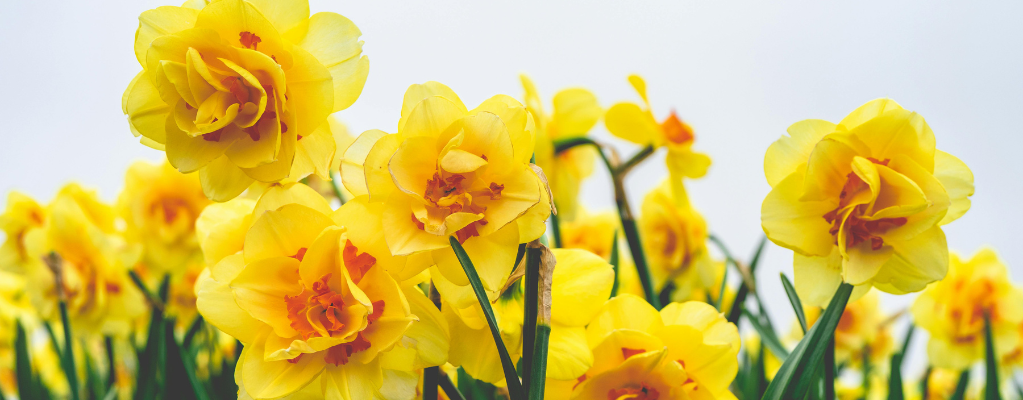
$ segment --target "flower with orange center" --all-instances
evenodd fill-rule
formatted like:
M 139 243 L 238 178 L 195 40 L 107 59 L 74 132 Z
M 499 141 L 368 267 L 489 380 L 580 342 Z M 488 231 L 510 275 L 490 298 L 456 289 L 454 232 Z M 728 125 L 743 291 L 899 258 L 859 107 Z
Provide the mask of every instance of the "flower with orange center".
M 77 333 L 125 335 L 129 332 L 135 319 L 146 312 L 145 300 L 129 280 L 127 270 L 138 258 L 138 249 L 128 244 L 114 229 L 114 213 L 112 207 L 101 202 L 94 191 L 87 190 L 75 184 L 70 184 L 61 189 L 48 207 L 48 217 L 40 234 L 27 236 L 25 246 L 29 257 L 39 260 L 50 252 L 57 253 L 60 261 L 55 270 L 41 263 L 32 264 L 27 273 L 28 292 L 33 305 L 45 320 L 59 320 L 58 302 L 61 294 L 66 300 L 70 319 Z
M 859 107 L 837 124 L 819 120 L 805 120 L 789 127 L 789 135 L 772 144 L 765 157 L 765 172 L 772 189 L 762 204 L 762 226 L 768 238 L 777 244 L 794 251 L 795 287 L 805 304 L 824 306 L 843 281 L 855 286 L 854 299 L 873 286 L 888 293 L 899 294 L 920 291 L 928 284 L 944 277 L 948 266 L 947 243 L 941 226 L 957 219 L 969 209 L 974 177 L 967 166 L 956 158 L 935 148 L 935 136 L 923 118 L 888 99 L 878 99 Z
M 591 91 L 581 88 L 573 88 L 562 90 L 555 94 L 552 100 L 553 108 L 551 115 L 546 114 L 539 93 L 531 79 L 526 74 L 521 74 L 520 78 L 525 91 L 524 102 L 536 125 L 536 162 L 549 176 L 551 189 L 563 222 L 575 220 L 580 186 L 583 180 L 592 174 L 596 153 L 592 146 L 578 146 L 555 155 L 554 141 L 583 137 L 596 125 L 604 111 Z
M 693 129 L 679 118 L 674 110 L 660 123 L 655 118 L 647 94 L 646 82 L 639 75 L 630 75 L 627 79 L 643 100 L 645 108 L 637 104 L 624 102 L 613 105 L 606 113 L 604 117 L 608 131 L 618 137 L 637 144 L 657 148 L 666 147 L 668 151 L 666 161 L 673 187 L 680 187 L 684 178 L 699 178 L 705 175 L 711 163 L 711 159 L 706 155 L 692 150 L 695 137 Z
M 202 211 L 210 202 L 203 194 L 198 176 L 180 174 L 167 163 L 156 165 L 145 162 L 136 162 L 130 166 L 126 174 L 125 186 L 118 198 L 117 211 L 126 223 L 126 237 L 131 241 L 140 243 L 143 248 L 143 263 L 146 269 L 159 279 L 165 272 L 177 276 L 184 274 L 188 263 L 196 263 L 200 255 L 195 233 L 195 222 Z
M 623 294 L 607 301 L 586 328 L 586 338 L 593 355 L 592 367 L 573 381 L 554 383 L 551 398 L 594 399 L 625 399 L 638 398 L 659 399 L 735 399 L 728 388 L 738 372 L 739 333 L 734 324 L 730 323 L 711 305 L 697 301 L 669 304 L 659 312 L 642 299 L 631 294 Z
M 335 13 L 319 13 L 310 17 L 307 1 L 277 2 L 266 0 L 225 0 L 213 2 L 188 2 L 181 7 L 164 6 L 142 13 L 135 39 L 135 54 L 143 69 L 129 84 L 121 103 L 133 134 L 143 136 L 143 144 L 165 151 L 170 164 L 183 173 L 199 171 L 204 193 L 211 199 L 224 202 L 238 195 L 255 181 L 274 182 L 289 177 L 297 179 L 314 172 L 326 179 L 336 146 L 326 119 L 331 113 L 347 108 L 359 97 L 368 73 L 368 60 L 362 53 L 361 33 L 351 21 Z M 311 159 L 312 163 L 295 161 Z
M 401 256 L 428 253 L 439 270 L 434 279 L 444 278 L 468 292 L 469 282 L 450 246 L 448 237 L 453 236 L 459 240 L 476 266 L 485 289 L 496 296 L 513 268 L 518 244 L 538 238 L 545 230 L 544 222 L 550 211 L 550 200 L 540 173 L 529 162 L 533 152 L 533 119 L 524 107 L 512 98 L 501 95 L 490 98 L 474 110 L 468 110 L 452 90 L 436 81 L 410 87 L 406 92 L 397 134 L 388 134 L 375 130 L 365 132 L 346 150 L 341 168 L 344 185 L 355 195 L 368 194 L 370 202 L 383 204 L 383 235 L 391 254 Z M 441 292 L 447 299 L 460 298 L 459 308 L 471 306 L 476 300 L 470 296 L 458 296 Z
M 13 191 L 8 194 L 6 209 L 3 214 L 0 214 L 0 227 L 6 236 L 4 242 L 0 248 L 0 270 L 18 274 L 22 274 L 33 264 L 38 264 L 39 260 L 35 257 L 30 255 L 26 246 L 26 239 L 31 236 L 42 234 L 47 217 L 47 211 L 31 197 L 17 191 Z
M 680 186 L 674 187 L 667 180 L 646 195 L 641 206 L 639 226 L 645 252 L 654 282 L 655 288 L 660 288 L 670 282 L 675 286 L 676 295 L 681 299 L 690 299 L 693 293 L 713 286 L 715 278 L 715 266 L 706 246 L 708 235 L 707 224 L 700 214 L 691 204 L 687 196 Z
M 271 186 L 254 205 L 210 206 L 200 218 L 200 235 L 209 254 L 226 254 L 240 231 L 242 238 L 240 251 L 220 257 L 219 262 L 200 277 L 197 286 L 198 310 L 213 325 L 245 343 L 235 375 L 242 394 L 258 399 L 273 399 L 297 393 L 336 399 L 380 398 L 381 392 L 397 388 L 414 389 L 414 364 L 388 360 L 386 354 L 393 350 L 410 348 L 413 354 L 430 352 L 428 341 L 409 336 L 417 320 L 409 299 L 418 304 L 429 300 L 413 286 L 402 288 L 383 266 L 391 257 L 389 253 L 371 253 L 375 233 L 361 223 L 368 216 L 363 203 L 352 202 L 333 212 L 325 200 L 305 185 L 292 183 Z
M 1020 343 L 1019 327 L 1023 320 L 1023 291 L 1011 284 L 1006 266 L 993 250 L 985 248 L 979 251 L 969 259 L 965 260 L 952 253 L 948 277 L 930 286 L 917 298 L 911 309 L 916 324 L 930 333 L 928 347 L 931 363 L 937 367 L 962 370 L 985 357 L 985 316 L 989 317 L 997 356 L 1001 358 L 1013 352 Z

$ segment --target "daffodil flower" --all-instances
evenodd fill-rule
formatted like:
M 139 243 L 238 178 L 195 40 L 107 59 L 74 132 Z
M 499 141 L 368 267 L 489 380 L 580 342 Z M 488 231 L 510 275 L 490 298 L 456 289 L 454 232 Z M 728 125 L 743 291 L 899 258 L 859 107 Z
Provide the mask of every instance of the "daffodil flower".
M 0 250 L 0 270 L 17 274 L 24 274 L 31 265 L 40 264 L 39 260 L 28 252 L 26 245 L 26 238 L 42 234 L 47 218 L 47 212 L 45 208 L 28 195 L 16 191 L 12 191 L 8 194 L 5 212 L 0 215 L 0 227 L 6 236 Z
M 772 144 L 765 157 L 765 172 L 772 189 L 762 204 L 762 225 L 767 237 L 777 244 L 795 251 L 795 287 L 801 299 L 808 305 L 824 306 L 843 281 L 855 286 L 853 300 L 873 286 L 888 293 L 899 294 L 920 291 L 928 284 L 944 278 L 948 265 L 948 248 L 941 226 L 957 219 L 969 209 L 973 186 L 973 174 L 961 160 L 935 148 L 934 134 L 921 116 L 904 109 L 892 100 L 878 99 L 861 106 L 837 124 L 819 120 L 806 120 L 789 126 L 789 134 Z
M 943 280 L 930 286 L 917 298 L 911 309 L 915 323 L 929 332 L 928 353 L 931 363 L 937 367 L 961 370 L 985 358 L 985 314 L 989 317 L 997 355 L 1000 359 L 1021 347 L 1020 327 L 1023 322 L 1023 291 L 1011 283 L 1006 266 L 992 249 L 986 248 L 979 251 L 967 260 L 952 253 L 948 276 Z
M 413 312 L 414 308 L 429 316 L 425 295 L 413 286 L 401 287 L 384 266 L 393 261 L 389 252 L 378 252 L 379 232 L 362 225 L 364 203 L 352 202 L 333 212 L 326 201 L 309 187 L 294 182 L 273 186 L 253 204 L 243 202 L 209 206 L 200 219 L 200 238 L 208 252 L 222 255 L 238 243 L 227 238 L 242 233 L 241 250 L 221 257 L 200 279 L 197 288 L 199 310 L 210 323 L 246 344 L 235 372 L 242 398 L 269 399 L 302 394 L 333 399 L 379 398 L 387 391 L 413 391 L 417 382 L 416 363 L 406 362 L 409 348 L 420 361 L 418 367 L 443 363 L 434 344 L 444 339 L 444 328 L 431 326 L 440 318 L 435 311 L 429 320 L 420 320 Z M 385 355 L 397 348 L 403 354 Z M 206 212 L 223 214 L 206 217 Z M 427 325 L 412 330 L 416 323 Z
M 146 270 L 159 279 L 167 272 L 177 276 L 184 274 L 189 263 L 201 266 L 200 251 L 195 235 L 195 221 L 210 201 L 204 196 L 198 177 L 179 173 L 168 164 L 156 165 L 145 162 L 136 162 L 129 167 L 125 179 L 125 187 L 118 197 L 117 210 L 126 223 L 125 237 L 131 242 L 141 243 L 143 250 L 143 263 Z
M 349 107 L 359 97 L 368 73 L 368 60 L 362 53 L 361 31 L 348 19 L 335 13 L 321 12 L 310 17 L 307 1 L 277 2 L 266 0 L 227 0 L 208 3 L 191 1 L 180 7 L 164 6 L 142 13 L 135 39 L 135 55 L 143 69 L 130 83 L 121 102 L 133 134 L 143 136 L 142 143 L 166 152 L 169 162 L 182 173 L 198 171 L 207 197 L 222 202 L 241 194 L 253 181 L 275 182 L 288 177 L 297 179 L 314 172 L 327 180 L 336 145 L 326 119 L 332 113 Z
M 680 186 L 683 178 L 699 178 L 705 175 L 711 163 L 711 159 L 707 155 L 693 151 L 692 147 L 695 139 L 694 130 L 672 111 L 663 121 L 659 122 L 655 119 L 647 94 L 647 85 L 639 75 L 630 75 L 627 79 L 643 100 L 643 106 L 633 103 L 624 102 L 613 105 L 604 116 L 606 127 L 615 136 L 636 144 L 657 148 L 664 147 L 668 149 L 666 162 L 673 186 Z
M 631 398 L 670 399 L 702 398 L 707 399 L 736 399 L 728 389 L 738 370 L 739 333 L 734 324 L 728 322 L 714 307 L 702 302 L 671 303 L 659 312 L 642 299 L 634 295 L 624 294 L 607 301 L 586 328 L 587 342 L 593 353 L 593 366 L 572 382 L 556 383 L 548 398 L 590 399 L 594 398 L 627 399 Z
M 690 203 L 684 193 L 673 192 L 670 182 L 666 181 L 647 194 L 641 206 L 641 213 L 638 225 L 655 288 L 660 288 L 669 282 L 674 283 L 676 299 L 693 300 L 707 300 L 693 298 L 696 292 L 703 293 L 714 286 L 716 268 L 706 246 L 708 235 L 707 224 L 700 214 Z M 716 289 L 712 295 L 717 296 Z
M 112 207 L 100 201 L 95 191 L 85 189 L 76 184 L 70 184 L 61 189 L 48 208 L 48 217 L 41 234 L 27 236 L 25 244 L 29 257 L 39 260 L 51 251 L 59 255 L 59 265 L 52 269 L 40 262 L 27 271 L 27 284 L 34 289 L 28 291 L 34 307 L 46 320 L 58 320 L 60 316 L 58 309 L 58 294 L 62 294 L 67 304 L 70 320 L 78 334 L 105 334 L 123 336 L 128 334 L 135 319 L 143 315 L 146 310 L 145 300 L 128 279 L 128 269 L 134 265 L 140 256 L 137 246 L 130 246 L 115 230 L 115 215 Z
M 449 245 L 448 237 L 455 235 L 479 270 L 479 275 L 486 290 L 496 297 L 513 268 L 518 244 L 533 240 L 544 234 L 544 222 L 550 213 L 550 199 L 545 183 L 529 163 L 533 153 L 533 119 L 522 105 L 510 97 L 501 95 L 490 98 L 473 110 L 468 110 L 451 88 L 435 82 L 412 86 L 406 91 L 397 133 L 389 134 L 376 130 L 364 131 L 346 151 L 341 166 L 342 180 L 352 194 L 368 196 L 370 202 L 382 204 L 382 230 L 387 247 L 392 255 L 415 257 L 426 255 L 437 265 L 436 279 L 443 278 L 452 283 L 449 287 L 468 290 L 469 281 Z M 475 297 L 441 292 L 442 296 L 461 309 L 476 303 Z
M 572 88 L 559 91 L 553 98 L 553 114 L 547 115 L 544 111 L 542 100 L 532 80 L 523 73 L 520 77 L 525 91 L 525 103 L 536 124 L 536 164 L 542 168 L 548 176 L 553 196 L 556 200 L 559 215 L 565 221 L 575 220 L 579 192 L 582 181 L 592 174 L 594 162 L 596 158 L 596 150 L 588 146 L 579 146 L 555 155 L 554 141 L 586 136 L 602 116 L 603 110 L 592 92 L 582 88 Z

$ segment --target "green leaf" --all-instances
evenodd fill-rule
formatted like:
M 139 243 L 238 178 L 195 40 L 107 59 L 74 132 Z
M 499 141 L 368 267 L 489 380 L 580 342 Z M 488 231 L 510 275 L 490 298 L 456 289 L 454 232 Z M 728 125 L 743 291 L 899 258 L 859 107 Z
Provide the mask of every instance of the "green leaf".
M 911 323 L 908 328 L 900 349 L 892 356 L 890 366 L 889 389 L 888 400 L 904 400 L 904 396 L 903 383 L 901 373 L 901 367 L 915 331 L 915 326 Z
M 164 322 L 163 310 L 155 305 L 163 303 L 151 302 L 151 315 L 145 348 L 139 357 L 139 369 L 134 399 L 139 400 L 156 398 L 160 390 L 158 379 L 160 372 L 165 367 L 166 352 L 163 326 Z M 169 284 L 169 275 L 165 275 L 160 288 L 160 297 L 165 300 Z M 144 291 L 147 297 L 152 297 L 139 279 L 140 289 Z M 132 273 L 133 278 L 138 276 Z
M 640 238 L 636 223 L 630 212 L 624 208 L 629 206 L 626 204 L 619 204 L 619 215 L 625 237 L 634 260 L 635 267 L 644 292 L 645 297 L 648 302 L 657 309 L 660 310 L 661 306 L 657 293 L 654 289 L 649 269 L 647 265 L 645 255 Z
M 1001 396 L 1000 389 L 998 371 L 998 362 L 994 346 L 994 342 L 990 319 L 990 315 L 985 313 L 984 317 L 985 327 L 985 363 L 986 373 L 985 400 L 1001 400 Z
M 961 374 L 954 392 L 952 396 L 948 400 L 964 400 L 966 391 L 968 384 L 970 376 L 970 371 L 968 367 Z
M 455 385 L 447 374 L 439 371 L 439 383 L 441 388 L 450 400 L 465 400 L 465 398 Z M 424 395 L 423 400 L 428 399 Z
M 98 371 L 98 367 L 89 352 L 84 352 L 84 358 L 86 374 L 86 391 L 91 399 L 99 399 L 103 398 L 106 391 L 103 381 Z
M 496 394 L 497 388 L 493 385 L 486 382 L 478 381 L 463 370 L 460 366 L 457 371 L 457 380 L 458 390 L 467 395 L 467 398 L 475 400 L 493 400 L 497 398 Z
M 770 400 L 801 399 L 806 395 L 811 385 L 816 382 L 816 378 L 808 371 L 815 371 L 819 369 L 824 358 L 828 346 L 828 342 L 832 337 L 851 294 L 853 287 L 846 283 L 842 283 L 836 292 L 827 308 L 818 320 L 794 349 L 781 367 L 768 387 L 763 399 Z
M 761 337 L 761 342 L 774 354 L 781 360 L 785 360 L 789 357 L 790 353 L 781 342 L 774 331 L 762 325 L 757 317 L 750 314 L 748 310 L 744 310 L 742 311 L 746 318 Z
M 174 325 L 172 320 L 167 320 L 167 345 L 170 349 L 170 353 L 175 354 L 180 358 L 180 364 L 177 364 L 175 369 L 182 370 L 188 382 L 191 386 L 197 400 L 209 400 L 210 397 L 202 381 L 200 381 L 196 375 L 196 367 L 192 353 L 188 347 L 179 347 L 173 334 Z M 196 317 L 197 321 L 201 320 L 201 317 Z M 167 386 L 175 388 L 178 386 Z M 177 390 L 184 390 L 182 388 Z
M 541 248 L 526 247 L 526 270 L 523 278 L 524 290 L 524 300 L 522 334 L 522 377 L 522 385 L 525 391 L 531 392 L 530 385 L 534 383 L 532 379 L 533 358 L 532 350 L 536 339 L 539 302 L 539 275 L 542 252 Z
M 804 334 L 805 335 L 808 329 L 808 325 L 801 301 L 798 296 L 789 278 L 784 273 L 780 273 L 781 279 L 785 291 L 788 297 L 790 303 L 796 315 L 797 319 Z
M 72 333 L 72 328 L 69 321 L 69 316 L 66 301 L 60 300 L 59 305 L 64 334 L 64 350 L 62 353 L 62 362 L 67 379 L 72 400 L 80 400 L 79 392 L 78 377 L 74 356 Z
M 750 288 L 743 279 L 740 283 L 730 311 L 729 311 L 727 319 L 734 324 L 737 324 L 744 308 L 745 301 L 749 293 Z M 767 243 L 766 236 L 762 236 L 750 264 L 749 271 L 751 279 L 755 279 L 755 272 Z M 727 250 L 721 242 L 714 242 L 721 248 L 724 253 Z M 758 304 L 760 302 L 758 296 Z M 754 293 L 755 297 L 758 294 Z
M 616 296 L 618 292 L 620 279 L 619 278 L 619 269 L 620 259 L 618 235 L 618 232 L 616 228 L 612 239 L 613 243 L 612 244 L 609 262 L 613 266 L 614 277 L 612 289 L 610 296 L 612 298 Z
M 724 270 L 721 284 L 719 288 L 715 303 L 714 304 L 716 310 L 722 311 L 723 304 L 723 300 L 726 292 L 727 285 L 727 281 L 729 274 L 727 266 Z
M 16 377 L 20 398 L 28 399 L 33 398 L 34 390 L 31 362 L 28 349 L 28 338 L 20 320 L 16 322 L 15 355 Z
M 464 270 L 472 288 L 485 315 L 500 357 L 506 380 L 509 393 L 512 400 L 520 400 L 525 398 L 522 386 L 513 363 L 500 335 L 496 319 L 477 272 L 465 250 L 454 236 L 450 236 L 449 241 L 451 246 Z
M 542 323 L 536 326 L 536 335 L 535 342 L 532 353 L 533 364 L 531 370 L 531 384 L 529 387 L 529 400 L 544 400 L 545 382 L 547 366 L 548 346 L 551 329 L 550 325 Z

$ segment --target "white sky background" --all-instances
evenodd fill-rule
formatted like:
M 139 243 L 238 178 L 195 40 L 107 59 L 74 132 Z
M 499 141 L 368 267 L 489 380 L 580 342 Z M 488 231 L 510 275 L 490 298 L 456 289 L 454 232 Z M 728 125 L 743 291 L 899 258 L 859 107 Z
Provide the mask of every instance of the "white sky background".
M 527 72 L 534 78 L 548 107 L 556 90 L 581 85 L 594 91 L 605 108 L 621 100 L 639 101 L 625 79 L 633 71 L 647 78 L 651 101 L 659 120 L 673 108 L 696 129 L 696 149 L 710 154 L 714 161 L 708 176 L 689 185 L 694 204 L 703 212 L 713 232 L 725 239 L 737 256 L 747 257 L 761 234 L 759 207 L 769 189 L 761 169 L 765 150 L 791 123 L 812 117 L 836 121 L 867 100 L 888 96 L 924 116 L 937 136 L 938 147 L 961 158 L 975 171 L 977 191 L 969 214 L 945 228 L 951 249 L 970 254 L 984 244 L 995 245 L 1018 279 L 1023 276 L 1023 254 L 1018 227 L 1023 220 L 1021 139 L 1019 120 L 1023 106 L 1023 2 L 822 2 L 800 1 L 740 2 L 679 1 L 499 2 L 360 2 L 313 0 L 312 11 L 335 11 L 350 18 L 361 28 L 372 67 L 365 90 L 354 106 L 337 115 L 356 133 L 375 128 L 395 131 L 404 90 L 411 84 L 435 79 L 452 87 L 471 108 L 495 93 L 523 96 L 517 74 Z M 132 136 L 119 106 L 123 89 L 140 68 L 131 49 L 139 12 L 165 4 L 162 0 L 59 1 L 6 1 L 0 12 L 0 122 L 0 191 L 22 190 L 46 202 L 64 182 L 75 180 L 98 188 L 105 199 L 114 200 L 129 162 L 138 159 L 160 160 L 164 155 L 140 145 Z M 771 245 L 758 275 L 776 325 L 788 329 L 793 317 L 776 274 L 783 270 L 791 276 L 791 252 Z M 644 194 L 664 177 L 663 151 L 633 172 L 627 184 L 636 213 Z M 583 188 L 583 203 L 593 209 L 608 209 L 614 205 L 607 176 L 600 168 Z M 893 312 L 910 304 L 913 296 L 885 296 L 884 307 Z M 915 337 L 913 371 L 922 370 L 924 334 Z M 609 137 L 601 122 L 593 135 L 601 140 Z M 636 149 L 616 141 L 625 156 Z

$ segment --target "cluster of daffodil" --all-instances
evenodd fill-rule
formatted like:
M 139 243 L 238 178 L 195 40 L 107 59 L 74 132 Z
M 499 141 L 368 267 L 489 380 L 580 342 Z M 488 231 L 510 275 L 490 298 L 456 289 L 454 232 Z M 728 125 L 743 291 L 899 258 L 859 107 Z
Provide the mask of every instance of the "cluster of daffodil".
M 966 214 L 974 189 L 972 172 L 961 160 L 936 148 L 936 137 L 922 117 L 885 98 L 866 103 L 837 123 L 803 120 L 767 149 L 764 168 L 771 190 L 762 205 L 763 239 L 749 263 L 736 259 L 692 204 L 685 181 L 706 176 L 712 159 L 694 149 L 695 131 L 675 113 L 656 117 L 642 77 L 627 77 L 642 102 L 620 102 L 605 109 L 591 91 L 577 87 L 556 92 L 549 108 L 531 80 L 522 75 L 523 99 L 497 94 L 470 109 L 451 88 L 436 82 L 410 85 L 402 100 L 396 131 L 370 130 L 353 136 L 332 115 L 357 101 L 370 70 L 355 23 L 333 12 L 311 14 L 306 0 L 191 0 L 142 12 L 133 49 L 142 69 L 129 84 L 121 102 L 130 130 L 144 145 L 166 152 L 165 164 L 136 163 L 128 169 L 123 190 L 112 204 L 78 184 L 68 184 L 47 204 L 12 191 L 0 220 L 5 237 L 0 253 L 0 399 L 387 399 L 632 400 L 962 398 L 982 392 L 989 400 L 1014 389 L 1002 377 L 1023 365 L 1023 290 L 1011 284 L 1006 266 L 987 248 L 966 261 L 950 253 L 942 227 Z M 797 321 L 783 336 L 776 331 L 757 290 L 756 269 L 767 240 L 793 251 L 794 281 L 781 277 Z M 668 178 L 645 196 L 635 216 L 623 184 L 630 170 L 664 147 Z M 587 211 L 579 201 L 581 184 L 597 170 L 606 170 L 612 182 L 615 211 Z M 916 326 L 929 331 L 929 368 L 918 384 L 902 378 L 902 362 Z M 910 312 L 913 322 L 901 342 L 892 333 L 905 312 L 883 315 L 878 291 L 896 295 L 920 292 Z M 589 136 L 602 122 L 608 133 L 639 146 L 630 158 Z M 984 360 L 986 384 L 969 389 L 969 370 Z M 750 332 L 742 342 L 738 327 L 744 320 Z

